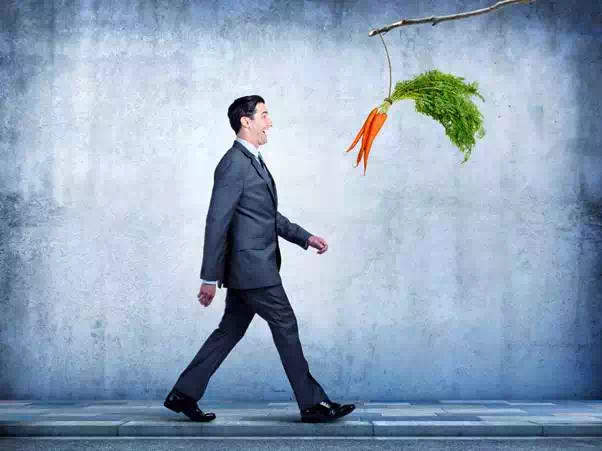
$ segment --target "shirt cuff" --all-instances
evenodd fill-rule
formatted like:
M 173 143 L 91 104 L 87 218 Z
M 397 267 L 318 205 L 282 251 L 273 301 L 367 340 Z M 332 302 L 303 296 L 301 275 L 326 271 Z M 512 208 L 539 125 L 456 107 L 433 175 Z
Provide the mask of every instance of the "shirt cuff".
M 204 284 L 213 284 L 213 285 L 217 284 L 217 281 L 209 281 L 201 279 L 201 283 Z

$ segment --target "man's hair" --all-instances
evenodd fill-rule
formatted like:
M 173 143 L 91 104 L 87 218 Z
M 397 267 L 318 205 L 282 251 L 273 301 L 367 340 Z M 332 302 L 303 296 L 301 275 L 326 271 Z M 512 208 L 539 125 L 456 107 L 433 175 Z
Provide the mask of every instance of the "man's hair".
M 241 127 L 241 117 L 245 116 L 246 117 L 252 118 L 255 113 L 257 103 L 265 103 L 264 99 L 258 95 L 251 95 L 238 98 L 228 107 L 228 116 L 230 124 L 237 135 Z

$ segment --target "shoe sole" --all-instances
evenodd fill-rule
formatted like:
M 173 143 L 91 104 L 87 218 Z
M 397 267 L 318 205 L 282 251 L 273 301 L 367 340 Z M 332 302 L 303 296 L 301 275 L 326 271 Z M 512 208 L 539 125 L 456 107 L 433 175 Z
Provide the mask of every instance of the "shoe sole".
M 354 407 L 350 410 L 342 413 L 337 416 L 334 417 L 337 418 L 337 419 L 345 416 L 351 413 L 355 410 L 355 407 Z
M 216 419 L 216 417 L 204 419 L 198 420 L 200 419 L 194 419 L 189 416 L 185 413 L 184 413 L 182 409 L 178 409 L 165 403 L 164 402 L 164 407 L 165 407 L 170 410 L 177 413 L 182 413 L 193 422 L 202 422 L 204 423 L 212 421 Z
M 301 421 L 305 423 L 316 423 L 331 422 L 337 419 L 336 417 L 323 417 L 319 418 L 302 418 Z
M 330 422 L 343 417 L 351 413 L 356 409 L 354 408 L 350 410 L 334 416 L 332 417 L 310 417 L 302 418 L 301 421 L 307 423 L 311 423 Z

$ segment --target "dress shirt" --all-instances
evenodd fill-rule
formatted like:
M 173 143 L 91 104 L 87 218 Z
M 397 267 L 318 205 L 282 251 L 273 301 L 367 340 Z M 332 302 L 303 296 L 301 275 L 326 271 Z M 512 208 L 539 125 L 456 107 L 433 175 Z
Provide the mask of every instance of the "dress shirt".
M 247 150 L 252 153 L 255 158 L 259 161 L 258 156 L 258 149 L 254 145 L 247 141 L 241 138 L 237 137 L 236 140 L 237 141 L 243 145 Z
M 236 140 L 237 141 L 243 145 L 255 158 L 260 164 L 261 166 L 261 163 L 258 157 L 258 150 L 254 145 L 247 141 L 241 138 L 237 137 Z M 201 283 L 207 284 L 211 284 L 216 285 L 218 281 L 209 281 L 201 279 Z M 263 156 L 262 154 L 262 158 L 263 160 Z

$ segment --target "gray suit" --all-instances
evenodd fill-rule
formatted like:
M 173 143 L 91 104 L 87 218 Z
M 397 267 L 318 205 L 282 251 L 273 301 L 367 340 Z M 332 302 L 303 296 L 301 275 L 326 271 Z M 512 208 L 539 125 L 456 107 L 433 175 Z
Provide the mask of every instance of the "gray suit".
M 276 186 L 271 175 L 240 142 L 234 141 L 233 145 L 220 160 L 215 170 L 213 188 L 206 222 L 201 279 L 218 281 L 218 286 L 227 288 L 225 312 L 218 327 L 209 337 L 192 361 L 180 376 L 174 388 L 197 400 L 203 396 L 210 378 L 246 331 L 255 313 L 267 321 L 286 373 L 301 410 L 328 398 L 323 389 L 311 375 L 301 347 L 296 318 L 283 287 L 279 272 L 281 265 L 281 256 L 278 241 L 279 236 L 307 250 L 311 234 L 279 213 Z
M 253 155 L 239 141 L 234 141 L 233 145 L 222 158 L 215 169 L 214 184 L 206 221 L 202 267 L 200 277 L 205 280 L 218 280 L 218 287 L 241 289 L 257 288 L 281 283 L 279 272 L 281 264 L 281 256 L 277 237 L 279 236 L 304 248 L 308 248 L 307 240 L 311 234 L 299 226 L 292 223 L 277 211 L 278 200 L 276 187 L 271 176 L 267 174 Z

